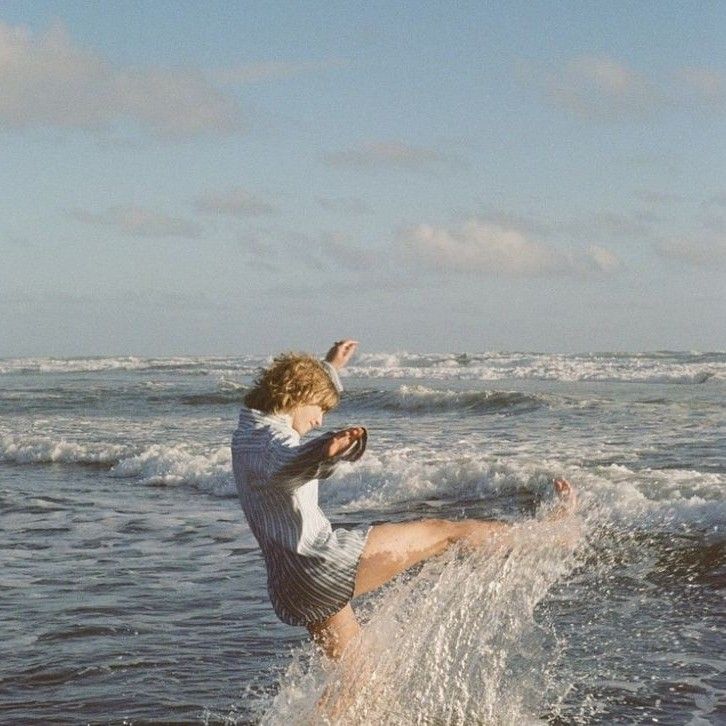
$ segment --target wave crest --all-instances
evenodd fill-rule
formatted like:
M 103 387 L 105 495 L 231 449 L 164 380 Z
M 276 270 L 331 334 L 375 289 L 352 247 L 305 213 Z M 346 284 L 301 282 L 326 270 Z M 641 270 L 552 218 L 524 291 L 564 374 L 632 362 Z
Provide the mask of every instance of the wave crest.
M 130 449 L 126 446 L 101 442 L 97 443 L 81 443 L 69 441 L 64 438 L 54 439 L 49 436 L 8 434 L 0 436 L 0 461 L 18 464 L 32 464 L 55 463 L 109 465 L 114 463 Z

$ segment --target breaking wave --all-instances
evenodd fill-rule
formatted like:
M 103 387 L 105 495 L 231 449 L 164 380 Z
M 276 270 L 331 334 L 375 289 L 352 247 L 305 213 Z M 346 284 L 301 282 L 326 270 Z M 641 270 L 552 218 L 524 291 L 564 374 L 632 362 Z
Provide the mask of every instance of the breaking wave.
M 564 464 L 557 459 L 497 459 L 487 456 L 450 456 L 428 461 L 420 452 L 393 450 L 379 457 L 368 454 L 354 465 L 344 463 L 328 485 L 322 484 L 320 492 L 322 503 L 343 512 L 396 510 L 414 505 L 427 507 L 432 512 L 453 503 L 467 504 L 521 496 L 525 499 L 536 500 L 547 493 L 554 477 L 565 476 L 577 486 L 583 497 L 599 509 L 603 520 L 628 523 L 638 527 L 677 527 L 684 522 L 705 527 L 726 520 L 726 502 L 723 498 L 726 477 L 722 474 L 679 469 L 652 469 L 634 470 L 620 464 L 590 468 Z
M 34 464 L 53 463 L 78 464 L 111 465 L 130 450 L 128 446 L 101 442 L 87 443 L 80 443 L 61 438 L 56 438 L 39 435 L 5 434 L 0 436 L 0 461 L 18 464 Z
M 121 459 L 110 471 L 111 477 L 140 479 L 142 484 L 161 486 L 188 485 L 207 493 L 219 496 L 233 496 L 236 492 L 231 476 L 231 453 L 228 446 L 218 448 L 208 453 L 195 453 L 185 445 L 171 446 L 153 445 L 137 455 Z
M 433 513 L 446 506 L 475 507 L 480 503 L 521 499 L 530 504 L 547 492 L 553 476 L 565 476 L 577 485 L 583 497 L 600 510 L 603 520 L 628 523 L 638 527 L 672 529 L 686 523 L 703 528 L 726 520 L 726 502 L 723 498 L 726 477 L 721 473 L 674 469 L 648 469 L 636 470 L 620 465 L 584 467 L 552 459 L 508 458 L 453 453 L 436 457 L 419 449 L 394 448 L 379 456 L 368 453 L 355 465 L 343 463 L 331 479 L 321 482 L 320 495 L 323 508 L 335 517 L 336 512 L 344 516 L 409 509 Z M 155 445 L 143 448 L 102 442 L 84 443 L 46 436 L 9 434 L 0 436 L 0 461 L 19 465 L 32 464 L 98 465 L 108 469 L 109 476 L 149 486 L 189 486 L 204 494 L 220 497 L 237 496 L 231 469 L 231 453 L 228 445 L 200 449 L 187 444 Z

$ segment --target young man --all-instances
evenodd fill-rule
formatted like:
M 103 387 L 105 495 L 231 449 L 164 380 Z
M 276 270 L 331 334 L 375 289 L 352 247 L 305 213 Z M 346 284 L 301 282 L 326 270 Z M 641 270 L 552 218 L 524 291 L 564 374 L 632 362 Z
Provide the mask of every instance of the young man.
M 512 542 L 511 525 L 497 521 L 428 519 L 410 522 L 381 524 L 361 529 L 334 529 L 318 504 L 318 480 L 330 477 L 339 461 L 354 461 L 361 457 L 367 445 L 367 430 L 360 426 L 321 435 L 302 445 L 299 438 L 322 424 L 324 414 L 338 404 L 342 387 L 337 373 L 348 363 L 357 346 L 356 340 L 345 340 L 334 343 L 323 362 L 308 355 L 287 354 L 276 357 L 272 365 L 260 374 L 246 398 L 232 442 L 233 468 L 242 507 L 264 556 L 268 575 L 268 592 L 277 616 L 285 623 L 305 626 L 330 659 L 338 659 L 360 629 L 349 601 L 354 597 L 378 588 L 403 571 L 459 542 L 469 547 L 506 546 Z M 573 510 L 576 503 L 573 489 L 567 481 L 558 478 L 553 484 L 561 502 L 557 517 Z

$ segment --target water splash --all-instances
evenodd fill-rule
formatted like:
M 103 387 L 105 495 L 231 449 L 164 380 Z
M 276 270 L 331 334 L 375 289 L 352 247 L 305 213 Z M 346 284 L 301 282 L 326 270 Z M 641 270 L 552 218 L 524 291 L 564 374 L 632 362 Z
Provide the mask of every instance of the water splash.
M 531 523 L 518 526 L 517 544 L 507 552 L 465 554 L 454 550 L 395 582 L 358 610 L 366 624 L 360 641 L 352 646 L 341 663 L 330 668 L 308 646 L 298 651 L 280 683 L 280 690 L 260 721 L 267 726 L 292 723 L 339 724 L 401 723 L 422 724 L 537 723 L 544 708 L 560 699 L 563 691 L 557 668 L 561 646 L 555 625 L 535 609 L 553 585 L 567 576 L 578 562 L 574 549 L 561 547 L 562 524 Z M 577 541 L 578 531 L 569 531 L 573 543 Z

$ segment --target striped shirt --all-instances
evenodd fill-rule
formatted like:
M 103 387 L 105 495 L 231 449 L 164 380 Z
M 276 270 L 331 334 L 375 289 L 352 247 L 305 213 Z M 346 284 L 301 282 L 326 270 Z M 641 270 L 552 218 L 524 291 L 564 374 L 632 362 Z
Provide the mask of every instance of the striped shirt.
M 329 477 L 340 460 L 355 461 L 363 454 L 366 444 L 366 433 L 337 457 L 325 457 L 324 450 L 334 433 L 329 432 L 302 444 L 298 433 L 291 427 L 291 416 L 265 413 L 244 406 L 240 411 L 239 425 L 232 438 L 232 463 L 241 505 L 251 529 L 261 548 L 267 567 L 269 595 L 276 613 L 281 620 L 292 625 L 306 625 L 324 620 L 344 607 L 352 598 L 358 564 L 368 530 L 333 529 L 318 503 L 318 480 Z

